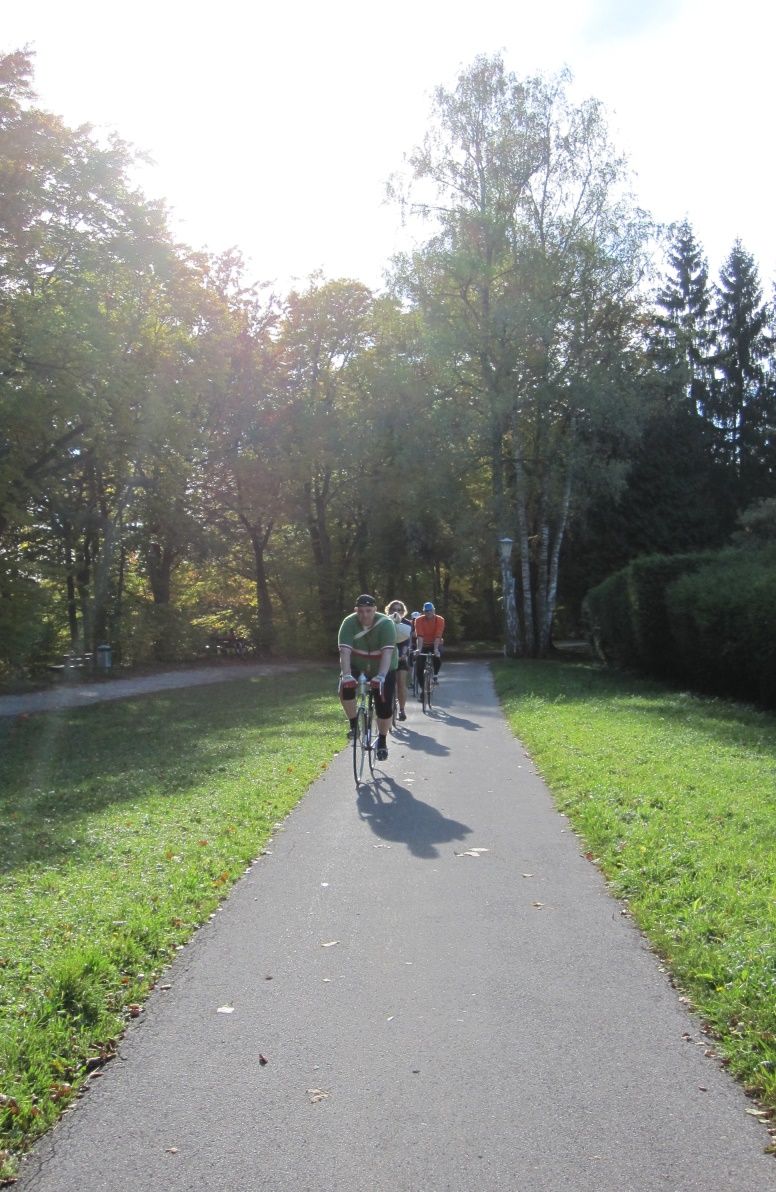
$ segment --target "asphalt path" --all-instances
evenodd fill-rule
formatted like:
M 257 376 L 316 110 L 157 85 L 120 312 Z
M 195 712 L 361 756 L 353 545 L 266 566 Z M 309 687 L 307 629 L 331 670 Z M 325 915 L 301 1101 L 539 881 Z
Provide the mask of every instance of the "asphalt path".
M 592 864 L 502 717 L 486 664 L 448 662 L 442 670 L 438 706 L 427 718 L 413 705 L 376 783 L 355 789 L 349 753 L 344 750 L 277 831 L 269 847 L 161 980 L 112 1062 L 27 1161 L 17 1188 L 30 1192 L 256 1191 L 287 1192 L 470 1192 L 760 1192 L 776 1188 L 776 1172 L 765 1129 L 747 1113 L 753 1106 L 709 1052 L 709 1042 Z

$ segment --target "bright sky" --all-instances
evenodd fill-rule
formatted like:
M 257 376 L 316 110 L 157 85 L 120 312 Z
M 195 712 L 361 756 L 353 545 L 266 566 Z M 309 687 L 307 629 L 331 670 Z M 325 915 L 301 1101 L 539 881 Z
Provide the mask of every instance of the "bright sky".
M 276 281 L 281 291 L 320 267 L 327 277 L 351 276 L 378 288 L 391 253 L 406 244 L 397 209 L 384 205 L 384 182 L 425 134 L 434 86 L 454 86 L 458 71 L 481 53 L 502 52 L 508 67 L 519 75 L 572 69 L 576 98 L 593 96 L 604 103 L 615 142 L 631 161 L 638 200 L 662 222 L 689 217 L 715 274 L 737 235 L 755 256 L 767 294 L 776 278 L 776 245 L 773 234 L 773 51 L 776 44 L 776 7 L 768 0 L 432 0 L 397 0 L 385 7 L 359 0 L 227 0 L 203 5 L 187 0 L 142 0 L 114 5 L 103 0 L 4 0 L 0 28 L 0 53 L 30 45 L 37 52 L 35 81 L 40 103 L 73 125 L 84 122 L 117 133 L 151 155 L 156 165 L 141 172 L 141 186 L 150 197 L 167 199 L 179 237 L 196 248 L 241 247 L 256 279 Z

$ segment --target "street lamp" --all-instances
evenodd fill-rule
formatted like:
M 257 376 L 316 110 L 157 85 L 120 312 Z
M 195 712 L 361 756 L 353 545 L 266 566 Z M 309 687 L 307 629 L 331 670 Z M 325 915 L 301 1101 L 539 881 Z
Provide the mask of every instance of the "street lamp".
M 500 537 L 498 541 L 500 553 L 505 623 L 505 655 L 513 657 L 517 655 L 517 614 L 515 594 L 515 583 L 511 565 L 512 549 L 515 541 L 510 537 L 505 535 Z

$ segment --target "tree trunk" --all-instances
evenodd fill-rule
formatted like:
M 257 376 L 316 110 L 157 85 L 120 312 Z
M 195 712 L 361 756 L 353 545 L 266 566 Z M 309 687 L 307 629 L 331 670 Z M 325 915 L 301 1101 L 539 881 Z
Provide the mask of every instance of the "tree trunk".
M 271 657 L 275 639 L 273 615 L 266 571 L 265 552 L 273 527 L 271 521 L 263 532 L 257 527 L 248 527 L 254 555 L 255 577 L 257 600 L 257 633 L 256 646 L 261 657 Z

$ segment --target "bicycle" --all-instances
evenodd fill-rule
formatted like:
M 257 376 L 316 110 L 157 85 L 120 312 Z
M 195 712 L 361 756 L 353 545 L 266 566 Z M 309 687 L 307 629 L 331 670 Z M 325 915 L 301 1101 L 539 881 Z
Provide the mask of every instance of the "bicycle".
M 367 762 L 371 777 L 374 777 L 374 753 L 376 746 L 374 695 L 370 680 L 362 673 L 358 676 L 356 700 L 357 702 L 356 723 L 353 735 L 353 768 L 356 785 L 360 784 Z

